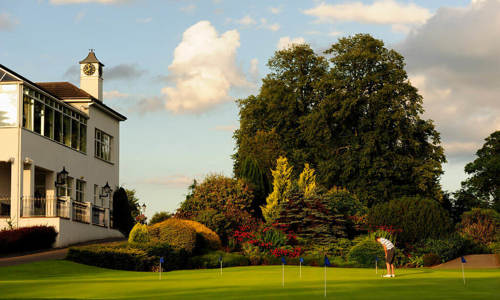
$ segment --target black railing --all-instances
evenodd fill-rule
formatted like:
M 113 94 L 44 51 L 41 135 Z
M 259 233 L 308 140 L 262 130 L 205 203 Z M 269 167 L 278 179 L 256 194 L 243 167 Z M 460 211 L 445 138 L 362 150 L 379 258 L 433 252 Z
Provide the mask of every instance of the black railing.
M 73 212 L 72 210 L 73 216 L 73 221 L 75 221 L 85 223 L 90 223 L 90 211 L 89 213 L 90 208 L 91 207 L 84 202 L 80 202 L 74 201 L 72 202 L 73 206 Z
M 21 217 L 58 217 L 69 218 L 68 201 L 63 200 L 55 198 L 35 197 L 23 196 L 22 199 Z

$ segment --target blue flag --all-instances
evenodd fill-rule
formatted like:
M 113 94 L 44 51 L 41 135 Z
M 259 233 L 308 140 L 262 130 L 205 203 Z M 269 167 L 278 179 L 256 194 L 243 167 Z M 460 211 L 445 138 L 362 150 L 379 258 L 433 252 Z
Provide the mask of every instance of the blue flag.
M 162 257 L 160 257 L 160 263 L 164 263 L 164 258 Z
M 378 256 L 375 256 L 375 261 L 377 261 L 378 263 L 379 259 Z
M 324 259 L 324 265 L 326 266 L 330 266 L 331 265 L 329 260 L 327 256 L 325 254 Z
M 219 263 L 222 262 L 223 258 L 222 260 L 222 256 L 219 256 Z
M 300 263 L 304 263 L 304 259 L 302 257 L 299 259 Z
M 466 263 L 466 259 L 462 256 L 461 258 L 461 262 L 464 263 Z
M 282 264 L 286 264 L 286 262 L 285 257 L 282 257 L 281 260 Z

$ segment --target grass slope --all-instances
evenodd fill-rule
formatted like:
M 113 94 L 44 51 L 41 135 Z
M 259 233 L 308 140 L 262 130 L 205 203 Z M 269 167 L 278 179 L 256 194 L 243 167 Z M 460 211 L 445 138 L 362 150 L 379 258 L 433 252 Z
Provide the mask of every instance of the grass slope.
M 120 298 L 154 299 L 275 299 L 279 298 L 298 299 L 323 299 L 323 268 L 313 267 L 302 267 L 302 280 L 300 280 L 297 266 L 285 266 L 285 289 L 281 285 L 281 266 L 240 267 L 224 269 L 222 277 L 218 274 L 218 270 L 191 270 L 163 273 L 163 280 L 159 282 L 158 273 L 132 272 L 111 270 L 88 266 L 66 261 L 54 260 L 0 268 L 0 298 L 97 298 L 101 299 Z M 398 270 L 398 277 L 391 279 L 383 279 L 371 269 L 347 269 L 327 268 L 327 291 L 329 299 L 493 299 L 498 296 L 500 285 L 500 269 L 467 270 L 467 286 L 464 287 L 459 270 L 444 270 L 414 269 Z

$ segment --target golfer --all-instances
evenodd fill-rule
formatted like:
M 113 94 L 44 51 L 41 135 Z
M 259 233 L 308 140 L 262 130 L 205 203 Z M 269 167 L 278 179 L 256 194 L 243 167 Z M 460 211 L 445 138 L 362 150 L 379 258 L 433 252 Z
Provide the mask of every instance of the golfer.
M 395 277 L 394 270 L 394 264 L 395 252 L 395 248 L 394 244 L 390 241 L 384 238 L 377 236 L 375 236 L 375 240 L 380 243 L 383 247 L 385 252 L 385 256 L 387 269 L 387 274 L 382 277 L 384 277 L 388 278 L 389 277 Z

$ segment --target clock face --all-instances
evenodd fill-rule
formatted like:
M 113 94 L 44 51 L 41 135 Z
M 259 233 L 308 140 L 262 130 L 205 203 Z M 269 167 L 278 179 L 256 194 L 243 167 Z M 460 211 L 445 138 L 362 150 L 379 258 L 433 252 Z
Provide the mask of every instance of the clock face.
M 89 76 L 95 73 L 96 69 L 94 65 L 90 63 L 87 63 L 83 68 L 84 75 L 85 74 Z

